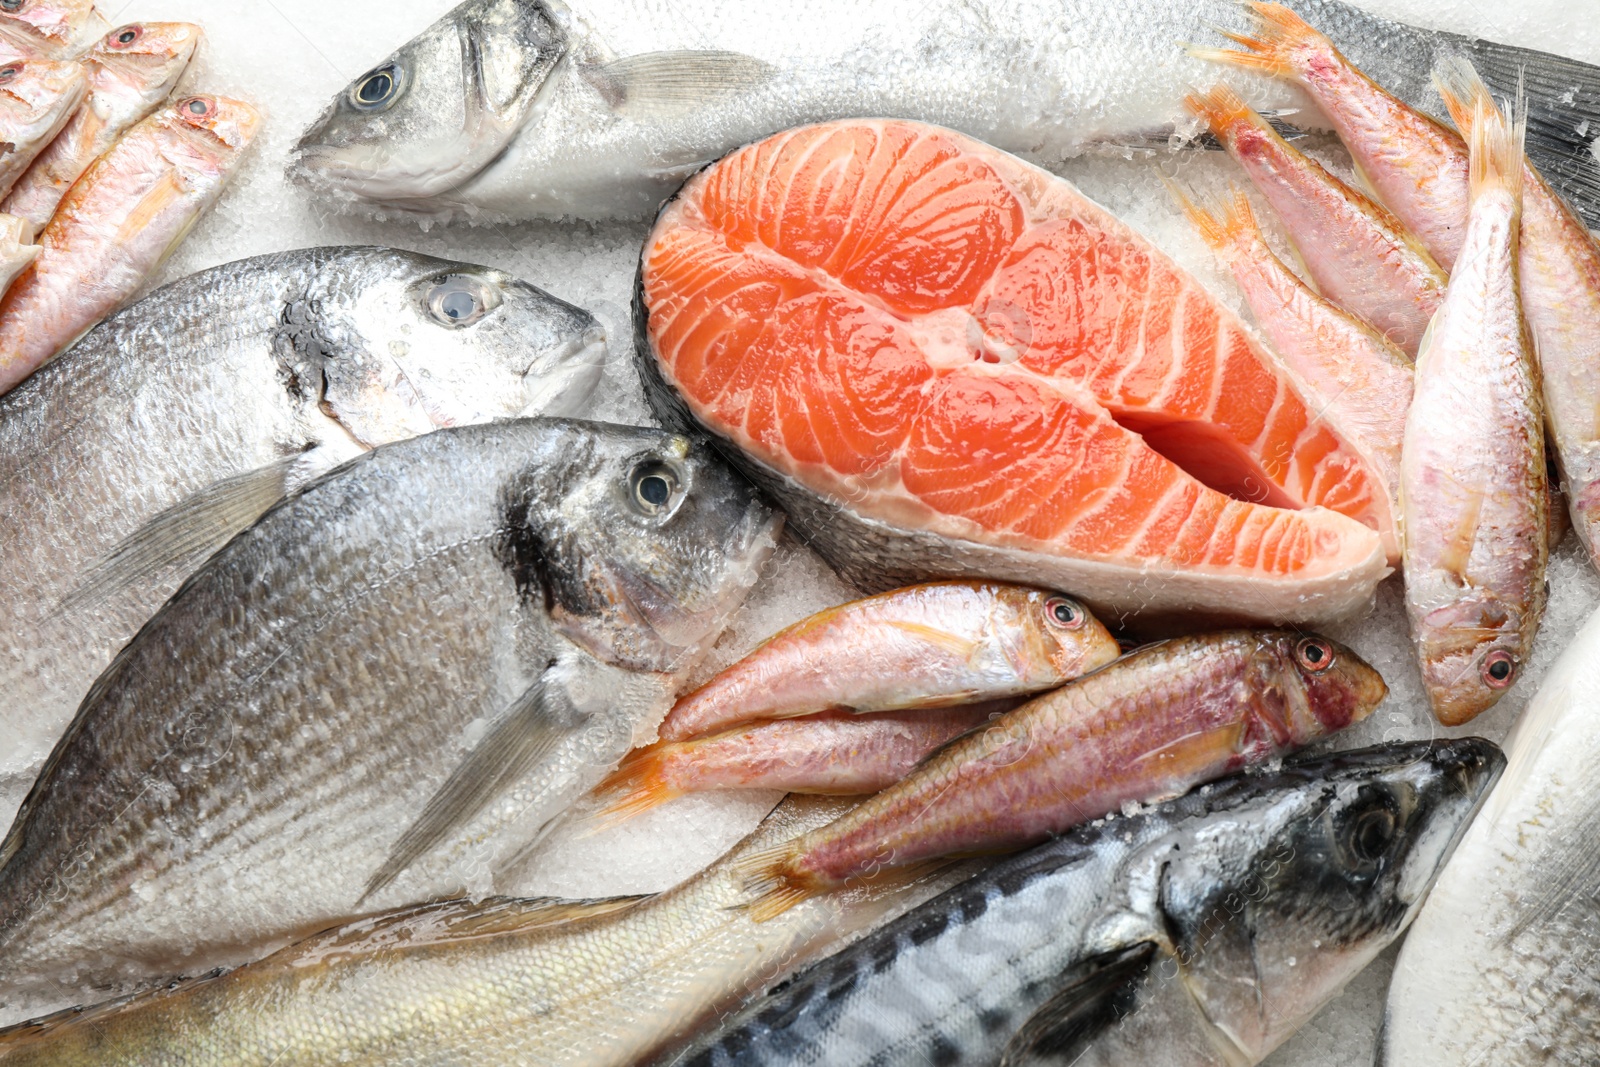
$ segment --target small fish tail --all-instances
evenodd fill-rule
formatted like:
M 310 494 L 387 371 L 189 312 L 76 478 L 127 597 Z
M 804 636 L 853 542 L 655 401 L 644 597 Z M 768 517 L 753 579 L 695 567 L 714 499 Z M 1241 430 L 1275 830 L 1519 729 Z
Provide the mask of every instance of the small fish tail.
M 668 783 L 667 762 L 673 748 L 670 743 L 660 743 L 633 751 L 594 791 L 595 796 L 607 799 L 593 816 L 597 830 L 609 829 L 682 795 L 684 791 Z
M 1231 197 L 1222 205 L 1202 204 L 1191 198 L 1173 180 L 1162 178 L 1189 221 L 1203 239 L 1215 252 L 1224 253 L 1235 247 L 1245 235 L 1259 235 L 1259 229 L 1247 197 L 1242 191 L 1235 189 Z
M 736 879 L 742 880 L 744 889 L 752 898 L 739 906 L 757 922 L 769 921 L 815 895 L 817 891 L 806 884 L 791 866 L 796 853 L 793 841 L 785 844 L 756 852 L 736 862 L 733 869 Z
M 1202 119 L 1219 139 L 1224 137 L 1230 129 L 1242 124 L 1264 126 L 1266 121 L 1248 105 L 1231 86 L 1220 82 L 1205 91 L 1195 90 L 1186 95 L 1185 103 L 1189 110 Z
M 1279 77 L 1292 74 L 1296 66 L 1293 57 L 1294 51 L 1308 45 L 1321 49 L 1331 47 L 1325 37 L 1282 3 L 1251 2 L 1244 4 L 1254 23 L 1252 33 L 1240 33 L 1219 28 L 1216 32 L 1245 50 L 1199 48 L 1191 46 L 1188 50 L 1193 57 Z
M 1520 199 L 1523 181 L 1526 110 L 1521 84 L 1516 97 L 1503 112 L 1470 62 L 1462 57 L 1451 57 L 1441 62 L 1434 71 L 1435 83 L 1454 121 L 1468 143 L 1470 155 L 1470 186 L 1473 199 L 1490 190 L 1503 190 Z

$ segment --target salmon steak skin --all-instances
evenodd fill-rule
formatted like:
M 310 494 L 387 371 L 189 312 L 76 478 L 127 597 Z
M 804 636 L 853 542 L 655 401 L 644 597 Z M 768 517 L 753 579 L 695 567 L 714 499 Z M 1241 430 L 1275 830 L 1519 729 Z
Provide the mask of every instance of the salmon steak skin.
M 1370 455 L 1319 412 L 1301 383 L 1202 285 L 1134 231 L 1058 177 L 956 132 L 906 120 L 848 120 L 795 128 L 743 147 L 694 175 L 662 208 L 643 249 L 634 298 L 638 364 L 653 410 L 670 427 L 707 431 L 788 512 L 793 530 L 850 581 L 870 590 L 941 576 L 979 576 L 1065 588 L 1123 622 L 1188 614 L 1280 624 L 1321 624 L 1363 612 L 1398 551 L 1391 505 Z

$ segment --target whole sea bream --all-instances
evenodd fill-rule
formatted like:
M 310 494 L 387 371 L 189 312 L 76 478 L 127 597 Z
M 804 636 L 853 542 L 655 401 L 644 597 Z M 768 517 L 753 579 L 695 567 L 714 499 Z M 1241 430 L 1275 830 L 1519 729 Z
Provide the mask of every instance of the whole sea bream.
M 0 822 L 4 822 L 95 678 L 192 568 L 278 498 L 370 447 L 447 426 L 522 415 L 573 414 L 586 402 L 603 364 L 604 332 L 590 315 L 498 270 L 376 247 L 327 247 L 277 253 L 213 267 L 159 289 L 92 330 L 74 348 L 0 400 L 0 589 L 0 787 Z
M 46 981 L 187 973 L 363 912 L 489 889 L 573 798 L 592 787 L 633 745 L 651 739 L 679 681 L 753 585 L 782 521 L 704 447 L 663 431 L 562 419 L 530 419 L 446 429 L 375 449 L 293 495 L 214 555 L 145 626 L 96 683 L 0 845 L 0 989 Z
M 1407 926 L 1505 762 L 1497 747 L 1479 738 L 1384 746 L 1295 763 L 1274 774 L 1239 776 L 1144 812 L 1083 827 L 977 876 L 786 982 L 665 1063 L 678 1067 L 876 1067 L 1071 1065 L 1079 1067 L 1239 1067 L 1258 1063 L 1310 1018 Z
M 741 145 L 787 127 L 846 117 L 910 118 L 947 126 L 1045 164 L 1099 144 L 1164 145 L 1173 128 L 1192 129 L 1182 102 L 1186 93 L 1215 79 L 1215 68 L 1184 53 L 1184 43 L 1214 41 L 1216 26 L 1245 27 L 1244 14 L 1229 0 L 932 0 L 799 0 L 776 7 L 755 2 L 668 4 L 658 0 L 468 0 L 348 86 L 303 136 L 290 170 L 314 189 L 391 211 L 495 218 L 643 216 L 691 172 Z M 1535 163 L 1594 226 L 1600 225 L 1600 162 L 1588 150 L 1600 70 L 1559 57 L 1397 24 L 1334 0 L 1302 0 L 1294 6 L 1337 41 L 1354 62 L 1409 102 L 1430 103 L 1429 70 L 1446 51 L 1466 53 L 1499 91 L 1509 93 L 1525 71 L 1531 112 L 1529 149 Z M 1240 83 L 1252 105 L 1269 110 L 1304 107 L 1307 99 L 1291 87 L 1254 76 Z

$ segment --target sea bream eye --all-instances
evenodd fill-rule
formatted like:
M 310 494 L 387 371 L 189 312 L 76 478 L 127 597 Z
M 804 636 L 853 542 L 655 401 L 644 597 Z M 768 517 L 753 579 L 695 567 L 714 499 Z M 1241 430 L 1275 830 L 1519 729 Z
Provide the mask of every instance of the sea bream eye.
M 392 64 L 375 69 L 358 80 L 352 88 L 350 99 L 353 106 L 363 110 L 375 110 L 386 106 L 397 96 L 400 83 L 399 69 Z
M 652 516 L 660 514 L 668 508 L 678 488 L 678 478 L 672 468 L 658 461 L 646 461 L 636 466 L 630 476 L 630 497 L 635 508 L 643 514 Z
M 498 291 L 482 280 L 464 275 L 450 275 L 437 283 L 427 292 L 426 303 L 430 314 L 443 325 L 462 327 L 475 323 L 499 304 Z

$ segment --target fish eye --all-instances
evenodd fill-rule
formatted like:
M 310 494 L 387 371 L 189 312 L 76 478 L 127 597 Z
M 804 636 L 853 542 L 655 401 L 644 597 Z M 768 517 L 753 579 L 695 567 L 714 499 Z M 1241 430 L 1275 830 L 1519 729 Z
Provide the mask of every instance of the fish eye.
M 1386 806 L 1375 806 L 1364 811 L 1349 824 L 1348 835 L 1349 852 L 1365 864 L 1377 863 L 1387 854 L 1396 832 L 1397 822 L 1395 813 Z
M 1048 599 L 1045 604 L 1045 616 L 1048 623 L 1062 629 L 1075 630 L 1083 626 L 1087 616 L 1083 608 L 1070 598 L 1056 596 Z
M 1510 653 L 1503 650 L 1493 650 L 1485 657 L 1482 669 L 1482 676 L 1485 683 L 1492 688 L 1501 689 L 1508 687 L 1514 679 L 1516 672 L 1516 660 Z
M 474 324 L 499 305 L 498 291 L 481 279 L 465 275 L 449 275 L 435 283 L 427 292 L 425 301 L 430 314 L 441 324 L 454 327 L 462 327 Z
M 136 41 L 142 34 L 141 28 L 137 26 L 128 26 L 117 32 L 113 38 L 113 46 L 119 45 L 124 46 L 129 45 Z
M 0 0 L 0 8 L 7 12 L 15 13 L 21 11 L 25 5 L 26 0 Z
M 195 117 L 204 117 L 212 113 L 215 109 L 213 103 L 204 97 L 193 97 L 179 103 L 178 107 L 179 111 Z
M 636 465 L 630 475 L 630 498 L 636 510 L 647 516 L 659 515 L 666 510 L 678 488 L 678 478 L 676 472 L 667 464 L 649 459 Z
M 1303 668 L 1314 673 L 1320 673 L 1328 669 L 1333 663 L 1335 658 L 1333 650 L 1329 643 L 1321 639 L 1308 637 L 1299 641 L 1295 650 L 1296 659 Z
M 20 64 L 9 64 L 0 69 L 0 84 L 12 81 L 21 73 L 22 67 Z
M 350 98 L 352 105 L 361 110 L 376 110 L 387 106 L 398 94 L 401 79 L 398 67 L 393 64 L 387 64 L 364 75 L 351 87 Z

